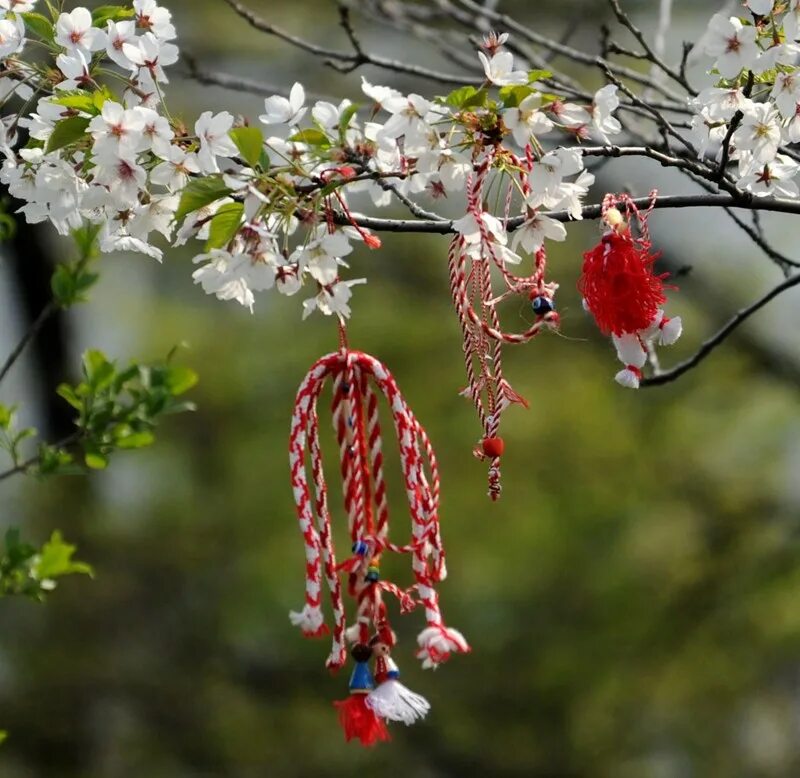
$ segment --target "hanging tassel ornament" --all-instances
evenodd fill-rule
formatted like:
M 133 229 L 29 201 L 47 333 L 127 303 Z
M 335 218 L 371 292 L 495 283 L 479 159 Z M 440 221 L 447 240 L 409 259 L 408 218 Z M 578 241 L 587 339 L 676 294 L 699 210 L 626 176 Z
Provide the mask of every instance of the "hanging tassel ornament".
M 435 586 L 447 576 L 438 517 L 440 494 L 438 467 L 430 441 L 400 392 L 390 372 L 381 362 L 362 352 L 350 350 L 342 328 L 340 350 L 321 358 L 310 370 L 297 392 L 290 434 L 290 472 L 299 523 L 305 546 L 306 568 L 305 606 L 289 618 L 309 637 L 319 637 L 327 632 L 321 608 L 323 578 L 329 592 L 333 614 L 332 645 L 326 666 L 335 672 L 346 663 L 349 643 L 356 666 L 351 681 L 351 697 L 336 704 L 346 740 L 357 739 L 366 746 L 384 739 L 385 721 L 414 722 L 428 713 L 429 703 L 397 682 L 396 665 L 387 665 L 395 640 L 384 595 L 396 597 L 402 615 L 422 606 L 427 626 L 419 635 L 417 655 L 426 667 L 435 667 L 453 654 L 471 651 L 461 632 L 444 625 Z M 347 518 L 353 556 L 337 564 L 320 443 L 318 401 L 326 385 L 332 388 L 332 420 L 339 451 L 339 470 L 342 480 L 344 512 Z M 387 400 L 397 439 L 412 527 L 410 543 L 401 546 L 389 541 L 389 505 L 384 473 L 383 441 L 378 401 L 381 395 Z M 381 577 L 381 558 L 387 553 L 410 554 L 415 584 L 405 589 Z M 353 622 L 348 626 L 344 603 L 344 591 L 354 600 Z M 375 653 L 378 688 L 366 665 Z M 306 470 L 309 457 L 314 497 L 308 483 Z M 347 579 L 344 588 L 339 577 Z
M 368 664 L 373 652 L 369 646 L 356 643 L 350 651 L 355 664 L 349 683 L 350 695 L 347 700 L 334 702 L 334 706 L 338 709 L 340 722 L 347 742 L 357 738 L 363 746 L 370 746 L 380 741 L 388 741 L 390 737 L 384 720 L 386 717 L 379 714 L 367 702 L 374 688 L 374 680 Z
M 594 318 L 601 332 L 611 336 L 619 359 L 625 367 L 614 376 L 618 384 L 630 388 L 639 388 L 647 358 L 655 363 L 655 345 L 672 345 L 683 333 L 680 317 L 667 318 L 662 307 L 666 301 L 665 290 L 676 288 L 664 284 L 667 273 L 657 275 L 652 268 L 661 254 L 651 252 L 652 245 L 647 221 L 655 205 L 657 193 L 655 189 L 651 194 L 651 204 L 646 211 L 640 212 L 628 194 L 607 194 L 602 204 L 602 219 L 606 229 L 599 244 L 584 254 L 583 270 L 578 286 L 584 301 L 584 307 Z M 635 220 L 639 235 L 634 235 L 631 223 Z
M 544 330 L 557 330 L 559 325 L 554 299 L 558 285 L 545 280 L 547 257 L 543 246 L 535 253 L 531 275 L 518 277 L 507 270 L 507 261 L 520 261 L 507 247 L 504 224 L 486 210 L 483 203 L 484 190 L 495 162 L 496 148 L 488 146 L 468 181 L 467 191 L 468 207 L 466 216 L 455 223 L 459 234 L 452 240 L 449 251 L 449 276 L 452 298 L 461 327 L 468 386 L 460 393 L 474 402 L 483 433 L 473 451 L 475 458 L 489 462 L 488 494 L 493 501 L 499 499 L 501 492 L 500 463 L 506 445 L 500 434 L 501 416 L 512 403 L 528 407 L 527 401 L 513 390 L 503 373 L 502 345 L 527 343 Z M 523 333 L 507 333 L 501 329 L 497 304 L 512 297 L 523 297 L 530 305 L 535 320 Z M 529 147 L 525 158 L 519 158 L 507 151 L 507 161 L 519 171 L 519 187 L 525 197 L 530 193 L 529 175 L 535 162 Z M 493 273 L 502 280 L 503 288 L 499 295 L 493 291 Z M 515 188 L 510 183 L 506 199 L 506 220 Z M 535 218 L 535 211 L 530 210 L 529 218 Z
M 376 688 L 367 695 L 366 704 L 378 716 L 384 719 L 409 725 L 426 716 L 430 709 L 430 704 L 424 697 L 411 691 L 399 681 L 400 674 L 399 669 L 391 656 L 390 638 L 378 635 L 371 640 L 372 651 L 375 658 L 375 676 Z

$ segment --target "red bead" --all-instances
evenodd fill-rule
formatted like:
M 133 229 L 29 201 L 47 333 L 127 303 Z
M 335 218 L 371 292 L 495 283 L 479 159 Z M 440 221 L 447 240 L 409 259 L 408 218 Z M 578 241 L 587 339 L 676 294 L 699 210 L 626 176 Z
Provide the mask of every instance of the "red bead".
M 481 442 L 483 452 L 487 457 L 496 458 L 502 456 L 504 449 L 504 442 L 502 438 L 498 437 L 491 438 L 486 438 Z

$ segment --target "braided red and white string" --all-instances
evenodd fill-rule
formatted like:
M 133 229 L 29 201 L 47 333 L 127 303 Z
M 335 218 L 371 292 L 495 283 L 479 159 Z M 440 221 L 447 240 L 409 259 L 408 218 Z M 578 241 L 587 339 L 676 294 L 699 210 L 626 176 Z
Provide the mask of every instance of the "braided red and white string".
M 522 296 L 531 301 L 540 296 L 551 302 L 558 286 L 545 281 L 546 253 L 543 247 L 535 254 L 533 272 L 527 277 L 517 276 L 509 272 L 486 222 L 483 202 L 484 188 L 495 161 L 494 150 L 490 148 L 468 181 L 468 212 L 477 224 L 480 241 L 478 250 L 468 244 L 464 235 L 457 235 L 451 242 L 448 257 L 449 277 L 452 297 L 461 328 L 467 380 L 467 386 L 461 393 L 473 401 L 483 430 L 483 437 L 474 450 L 476 458 L 489 460 L 489 495 L 494 501 L 500 497 L 500 462 L 503 446 L 499 433 L 502 413 L 513 403 L 528 405 L 503 376 L 502 345 L 528 342 L 545 329 L 557 329 L 560 320 L 552 306 L 522 333 L 509 333 L 502 330 L 497 309 L 498 303 L 513 296 Z M 529 194 L 528 174 L 535 163 L 529 148 L 524 159 L 513 157 L 510 162 L 519 170 L 519 185 L 523 195 Z M 506 289 L 497 297 L 493 292 L 492 266 L 496 269 Z M 506 219 L 512 202 L 512 184 L 506 195 Z
M 404 399 L 392 375 L 382 363 L 365 353 L 349 350 L 343 340 L 341 351 L 324 356 L 312 367 L 298 389 L 292 420 L 289 446 L 291 481 L 306 554 L 305 606 L 301 612 L 291 614 L 292 621 L 311 637 L 326 634 L 321 592 L 324 580 L 330 593 L 333 614 L 332 647 L 326 666 L 335 670 L 346 662 L 348 642 L 368 643 L 371 628 L 385 634 L 391 630 L 382 594 L 392 594 L 399 601 L 402 614 L 422 604 L 427 626 L 420 634 L 418 656 L 426 667 L 436 666 L 451 654 L 471 650 L 459 631 L 444 626 L 435 585 L 446 576 L 438 514 L 440 483 L 437 463 L 430 441 Z M 327 382 L 333 386 L 332 418 L 339 448 L 341 474 L 353 556 L 337 565 L 319 437 L 318 401 Z M 379 394 L 388 402 L 398 443 L 412 527 L 410 544 L 400 546 L 389 541 L 389 510 L 384 471 L 383 443 L 379 414 Z M 387 552 L 411 554 L 414 585 L 405 589 L 379 578 L 380 555 Z M 348 592 L 356 601 L 355 624 L 348 630 L 339 574 L 344 570 L 348 575 Z M 314 493 L 313 501 L 307 480 L 307 449 L 310 459 Z

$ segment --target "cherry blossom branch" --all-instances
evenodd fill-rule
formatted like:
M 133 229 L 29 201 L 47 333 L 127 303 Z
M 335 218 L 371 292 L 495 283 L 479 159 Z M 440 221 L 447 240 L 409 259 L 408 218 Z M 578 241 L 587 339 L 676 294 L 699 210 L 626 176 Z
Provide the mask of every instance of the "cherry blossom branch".
M 702 207 L 723 207 L 742 208 L 782 213 L 800 214 L 800 201 L 772 197 L 752 198 L 745 192 L 736 195 L 724 193 L 717 194 L 671 195 L 657 197 L 654 204 L 654 209 L 676 209 Z M 354 220 L 361 227 L 379 232 L 435 234 L 445 235 L 454 234 L 456 230 L 452 221 L 440 221 L 421 219 L 388 219 L 356 215 Z M 581 210 L 581 219 L 590 220 L 600 218 L 602 214 L 602 204 L 585 205 Z M 573 216 L 569 211 L 562 210 L 542 213 L 553 220 L 564 222 L 573 221 Z M 513 231 L 520 228 L 525 222 L 525 217 L 515 217 L 508 220 L 507 229 Z M 638 208 L 647 208 L 651 202 L 650 197 L 632 198 L 631 202 Z M 342 214 L 335 214 L 334 219 L 337 224 L 346 225 L 352 222 Z
M 731 120 L 724 139 L 722 143 L 720 160 L 717 175 L 719 182 L 724 178 L 730 157 L 730 148 L 733 135 L 739 127 L 744 116 L 742 111 L 738 110 Z M 743 92 L 745 97 L 750 98 L 754 84 L 754 74 L 752 70 L 748 72 L 746 87 L 745 85 Z
M 754 314 L 782 293 L 800 284 L 800 272 L 783 281 L 749 306 L 740 310 L 717 332 L 702 344 L 694 355 L 668 370 L 642 380 L 641 386 L 657 386 L 672 382 L 682 375 L 695 367 L 704 360 L 743 323 Z
M 551 52 L 583 65 L 599 68 L 607 67 L 618 76 L 651 88 L 665 97 L 679 103 L 683 100 L 682 96 L 655 81 L 649 76 L 632 69 L 609 62 L 602 57 L 590 54 L 553 40 L 543 34 L 538 33 L 507 15 L 493 11 L 483 10 L 483 15 L 492 21 L 517 34 L 529 41 Z M 462 6 L 477 14 L 482 8 L 473 0 L 455 0 Z M 441 7 L 455 8 L 449 0 L 436 0 Z

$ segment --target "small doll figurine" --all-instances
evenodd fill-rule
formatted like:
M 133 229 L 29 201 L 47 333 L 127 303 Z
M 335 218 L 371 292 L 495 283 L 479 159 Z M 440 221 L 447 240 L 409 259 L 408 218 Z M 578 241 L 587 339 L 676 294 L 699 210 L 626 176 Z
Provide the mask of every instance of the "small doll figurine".
M 374 679 L 368 663 L 373 654 L 371 647 L 363 644 L 355 644 L 351 650 L 351 656 L 355 663 L 349 684 L 350 695 L 346 700 L 333 703 L 338 708 L 340 721 L 347 741 L 357 738 L 365 746 L 372 745 L 379 741 L 385 741 L 390 739 L 383 716 L 377 713 L 368 703 L 368 698 L 374 688 Z
M 375 660 L 375 676 L 376 688 L 367 695 L 366 704 L 376 715 L 389 721 L 399 721 L 409 725 L 426 716 L 431 706 L 425 698 L 411 691 L 398 681 L 401 672 L 391 656 L 391 635 L 378 633 L 369 643 Z

